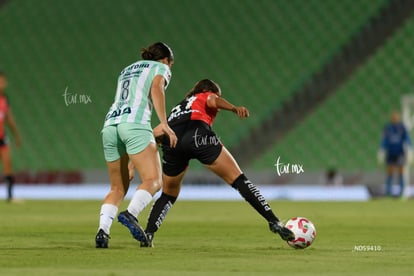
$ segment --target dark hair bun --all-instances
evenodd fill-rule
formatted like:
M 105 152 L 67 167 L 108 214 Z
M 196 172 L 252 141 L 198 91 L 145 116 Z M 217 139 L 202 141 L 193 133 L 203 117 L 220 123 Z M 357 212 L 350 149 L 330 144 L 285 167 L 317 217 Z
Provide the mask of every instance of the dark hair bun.
M 153 60 L 154 58 L 154 54 L 149 51 L 148 49 L 144 48 L 143 50 L 142 48 L 141 55 L 144 60 Z
M 170 48 L 165 44 L 161 42 L 158 42 L 153 44 L 148 47 L 141 50 L 141 57 L 145 60 L 152 60 L 157 61 L 166 58 L 168 58 L 169 61 L 173 60 L 173 54 L 171 48 Z

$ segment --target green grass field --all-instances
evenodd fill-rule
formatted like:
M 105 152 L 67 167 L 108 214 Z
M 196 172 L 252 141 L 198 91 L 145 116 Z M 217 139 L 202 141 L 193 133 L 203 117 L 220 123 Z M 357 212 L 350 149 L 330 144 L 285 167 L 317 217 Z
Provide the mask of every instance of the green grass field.
M 308 202 L 272 202 L 273 209 L 283 220 L 298 215 L 307 217 L 313 221 L 317 229 L 317 236 L 313 245 L 305 250 L 295 250 L 269 231 L 265 222 L 244 202 L 177 202 L 155 240 L 155 248 L 139 248 L 126 229 L 117 222 L 113 225 L 109 249 L 94 249 L 94 238 L 97 226 L 100 201 L 29 201 L 19 204 L 0 203 L 1 222 L 0 227 L 0 275 L 216 275 L 392 275 L 414 275 L 413 201 L 379 200 L 369 202 L 348 203 Z M 358 252 L 354 250 L 358 245 L 381 246 L 381 251 Z M 146 221 L 147 214 L 143 214 L 141 221 Z

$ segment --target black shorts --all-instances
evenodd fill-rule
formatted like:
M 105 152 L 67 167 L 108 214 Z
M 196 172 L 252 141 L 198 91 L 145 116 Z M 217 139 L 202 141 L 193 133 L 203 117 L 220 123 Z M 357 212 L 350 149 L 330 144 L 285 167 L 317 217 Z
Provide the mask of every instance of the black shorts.
M 7 137 L 4 137 L 0 138 L 0 148 L 3 147 L 7 146 L 8 144 L 8 139 Z
M 386 164 L 389 166 L 404 166 L 406 163 L 406 157 L 404 153 L 399 153 L 401 154 L 392 154 L 394 155 L 387 154 L 386 159 Z
M 162 164 L 163 162 L 163 173 L 169 176 L 176 176 L 185 170 L 191 159 L 196 159 L 206 165 L 212 164 L 217 158 L 221 152 L 223 146 L 220 140 L 212 130 L 210 126 L 201 121 L 190 121 L 192 122 L 177 125 L 172 127 L 176 134 L 178 139 L 177 147 L 173 148 L 169 147 L 169 141 L 168 137 L 164 137 L 162 145 L 163 157 Z

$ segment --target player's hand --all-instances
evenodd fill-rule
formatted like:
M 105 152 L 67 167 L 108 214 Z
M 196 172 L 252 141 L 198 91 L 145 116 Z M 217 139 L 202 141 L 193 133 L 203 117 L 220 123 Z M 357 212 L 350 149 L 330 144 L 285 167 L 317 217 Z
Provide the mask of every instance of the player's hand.
M 161 144 L 163 140 L 164 135 L 165 135 L 162 128 L 162 125 L 161 124 L 157 126 L 153 129 L 153 134 L 155 138 L 157 144 Z
M 379 165 L 383 165 L 385 161 L 385 154 L 384 149 L 383 151 L 382 149 L 378 151 L 377 156 L 377 160 Z
M 242 106 L 238 106 L 240 107 L 234 107 L 233 112 L 236 113 L 239 118 L 244 118 L 249 117 L 249 111 L 246 107 Z
M 153 133 L 154 137 L 159 137 L 164 135 L 164 133 L 162 127 L 164 127 L 160 124 L 158 125 L 153 129 Z
M 413 153 L 412 149 L 408 149 L 410 150 L 407 150 L 406 157 L 407 155 L 407 161 L 410 166 L 413 162 Z
M 177 144 L 178 139 L 174 131 L 169 127 L 167 123 L 161 123 L 160 125 L 163 133 L 167 135 L 168 135 L 170 143 L 170 147 L 173 148 L 175 148 Z

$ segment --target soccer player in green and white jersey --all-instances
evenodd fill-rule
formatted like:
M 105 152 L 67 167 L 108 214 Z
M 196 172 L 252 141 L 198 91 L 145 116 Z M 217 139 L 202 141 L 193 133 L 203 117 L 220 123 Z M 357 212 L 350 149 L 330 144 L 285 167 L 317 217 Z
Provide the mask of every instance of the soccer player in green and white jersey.
M 146 234 L 138 223 L 137 216 L 151 201 L 154 194 L 161 188 L 162 178 L 160 159 L 151 126 L 151 114 L 153 105 L 161 123 L 163 132 L 170 137 L 171 146 L 175 147 L 177 140 L 175 133 L 167 124 L 164 93 L 172 75 L 170 69 L 174 62 L 172 50 L 165 44 L 160 41 L 146 48 L 142 49 L 141 56 L 143 60 L 138 61 L 128 66 L 122 70 L 118 78 L 117 88 L 114 102 L 107 113 L 102 133 L 103 147 L 111 184 L 111 189 L 105 198 L 101 207 L 99 227 L 95 240 L 97 248 L 107 248 L 111 225 L 118 211 L 118 208 L 129 188 L 128 163 L 129 159 L 140 175 L 142 182 L 134 194 L 127 209 L 119 214 L 118 220 L 129 229 L 134 238 L 141 242 L 147 239 Z

